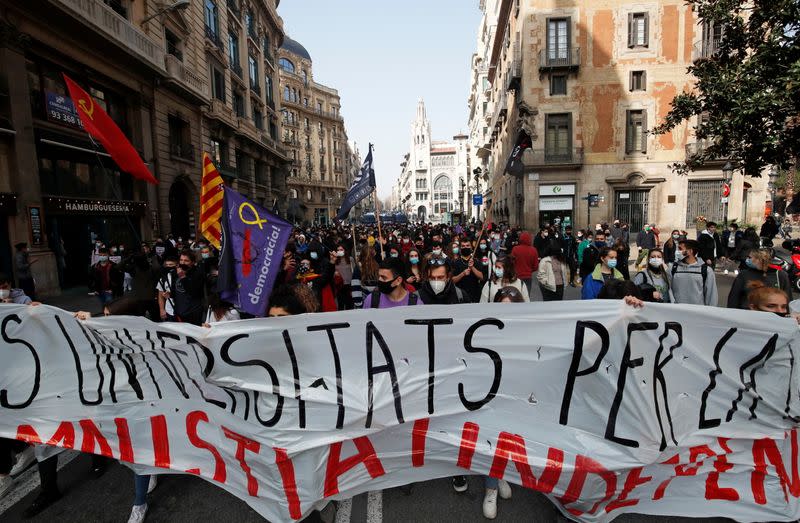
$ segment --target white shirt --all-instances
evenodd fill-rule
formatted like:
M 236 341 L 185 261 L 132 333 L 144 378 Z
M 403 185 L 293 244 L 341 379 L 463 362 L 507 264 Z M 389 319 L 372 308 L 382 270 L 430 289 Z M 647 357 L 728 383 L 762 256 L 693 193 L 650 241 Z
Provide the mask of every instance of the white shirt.
M 168 274 L 166 283 L 163 278 L 159 278 L 156 286 L 156 290 L 160 292 L 170 292 L 171 288 L 172 280 L 172 274 Z M 170 316 L 174 316 L 174 310 L 173 301 L 171 297 L 170 297 L 165 300 L 165 308 L 166 314 Z

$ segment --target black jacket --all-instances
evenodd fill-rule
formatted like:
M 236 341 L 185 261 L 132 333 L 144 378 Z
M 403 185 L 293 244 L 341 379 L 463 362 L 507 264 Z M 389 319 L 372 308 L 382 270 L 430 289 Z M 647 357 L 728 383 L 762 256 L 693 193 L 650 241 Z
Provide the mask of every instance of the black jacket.
M 729 294 L 727 304 L 727 308 L 749 309 L 748 297 L 751 290 L 748 285 L 751 281 L 759 281 L 770 287 L 778 287 L 786 292 L 791 300 L 792 293 L 791 284 L 788 276 L 785 271 L 771 268 L 766 272 L 748 267 L 740 271 L 734 281 Z
M 719 234 L 715 232 L 713 236 L 704 232 L 698 236 L 698 241 L 700 248 L 700 257 L 705 261 L 713 261 L 714 259 L 725 255 L 725 251 Z M 716 251 L 716 257 L 715 254 L 715 249 Z

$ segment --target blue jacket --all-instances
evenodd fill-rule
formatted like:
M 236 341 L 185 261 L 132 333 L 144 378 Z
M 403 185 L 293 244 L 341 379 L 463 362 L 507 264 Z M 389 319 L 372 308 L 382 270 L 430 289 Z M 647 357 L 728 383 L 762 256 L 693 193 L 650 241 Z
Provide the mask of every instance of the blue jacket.
M 601 266 L 599 263 L 590 275 L 582 283 L 581 300 L 587 300 L 596 299 L 605 283 L 601 271 Z M 612 269 L 612 278 L 621 280 L 624 279 L 623 274 L 616 269 Z

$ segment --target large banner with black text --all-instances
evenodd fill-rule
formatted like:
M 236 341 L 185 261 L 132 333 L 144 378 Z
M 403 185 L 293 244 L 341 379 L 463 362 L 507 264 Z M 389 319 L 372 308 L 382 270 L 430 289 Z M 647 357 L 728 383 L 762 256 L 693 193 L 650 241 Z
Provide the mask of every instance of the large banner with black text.
M 389 310 L 354 311 L 229 322 L 207 329 L 185 324 L 157 324 L 129 316 L 79 321 L 65 311 L 45 306 L 0 305 L 0 436 L 106 455 L 164 473 L 194 473 L 237 495 L 272 522 L 294 522 L 327 500 L 457 474 L 491 475 L 546 494 L 572 519 L 605 523 L 624 513 L 729 517 L 739 521 L 792 521 L 800 518 L 800 480 L 797 426 L 800 415 L 795 351 L 800 347 L 798 324 L 772 314 L 705 307 L 649 304 L 636 310 L 619 301 L 581 302 L 407 307 Z

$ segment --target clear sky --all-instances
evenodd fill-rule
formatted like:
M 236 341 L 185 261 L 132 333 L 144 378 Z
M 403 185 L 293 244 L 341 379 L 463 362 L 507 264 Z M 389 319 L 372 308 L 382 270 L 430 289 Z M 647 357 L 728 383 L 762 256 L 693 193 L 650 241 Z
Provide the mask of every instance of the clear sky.
M 425 102 L 434 140 L 445 140 L 468 129 L 468 100 L 470 84 L 470 59 L 475 49 L 480 13 L 477 0 L 281 0 L 278 12 L 283 19 L 286 34 L 306 47 L 312 57 L 314 80 L 337 89 L 341 95 L 342 111 L 349 140 L 357 142 L 363 158 L 369 142 L 375 143 L 374 159 L 379 194 L 382 198 L 391 195 L 391 186 L 400 174 L 400 164 L 410 144 L 410 126 L 415 116 L 417 100 L 422 97 Z

